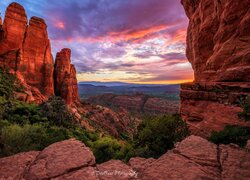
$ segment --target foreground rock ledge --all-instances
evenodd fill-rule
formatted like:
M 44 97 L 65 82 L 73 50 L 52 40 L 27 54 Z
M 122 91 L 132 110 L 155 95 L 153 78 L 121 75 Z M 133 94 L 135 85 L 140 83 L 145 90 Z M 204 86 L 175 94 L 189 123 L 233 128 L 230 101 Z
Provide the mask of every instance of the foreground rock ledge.
M 234 145 L 222 145 L 218 146 L 198 136 L 190 136 L 175 146 L 175 148 L 169 151 L 158 159 L 131 158 L 128 164 L 118 160 L 113 160 L 100 164 L 96 164 L 94 154 L 83 143 L 74 139 L 67 140 L 53 144 L 41 151 L 36 151 L 21 153 L 0 159 L 0 180 L 6 180 L 12 179 L 39 180 L 52 179 L 93 180 L 116 179 L 116 180 L 139 179 L 153 180 L 174 179 L 219 179 L 235 179 L 239 180 L 250 179 L 250 152 L 246 149 L 241 149 Z

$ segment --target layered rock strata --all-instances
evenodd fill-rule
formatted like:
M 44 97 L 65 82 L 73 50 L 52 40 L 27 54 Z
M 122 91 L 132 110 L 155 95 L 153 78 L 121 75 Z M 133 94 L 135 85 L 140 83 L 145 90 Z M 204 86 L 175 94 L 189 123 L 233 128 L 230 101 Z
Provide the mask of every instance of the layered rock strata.
M 189 24 L 187 32 L 187 47 L 186 54 L 194 70 L 194 74 L 195 78 L 194 83 L 190 83 L 182 85 L 181 96 L 181 106 L 180 110 L 183 118 L 190 126 L 193 133 L 205 136 L 209 135 L 212 130 L 221 130 L 226 125 L 232 124 L 249 125 L 249 123 L 244 123 L 244 120 L 239 119 L 238 113 L 243 111 L 240 101 L 243 102 L 250 94 L 250 34 L 246 32 L 250 25 L 250 13 L 249 8 L 250 0 L 241 1 L 227 0 L 220 1 L 216 0 L 181 0 L 189 20 Z

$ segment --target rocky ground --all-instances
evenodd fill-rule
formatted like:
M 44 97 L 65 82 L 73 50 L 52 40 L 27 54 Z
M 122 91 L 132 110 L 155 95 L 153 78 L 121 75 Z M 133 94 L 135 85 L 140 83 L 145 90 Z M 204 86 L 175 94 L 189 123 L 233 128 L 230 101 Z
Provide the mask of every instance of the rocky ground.
M 95 158 L 90 149 L 81 142 L 73 139 L 67 140 L 53 144 L 41 151 L 36 151 L 20 153 L 13 156 L 7 157 L 0 159 L 0 180 L 15 179 L 38 180 L 52 179 L 91 180 L 107 180 L 114 179 L 119 180 L 140 179 L 153 180 L 176 179 L 180 180 L 187 179 L 191 180 L 204 179 L 225 179 L 246 180 L 250 178 L 250 153 L 249 144 L 245 149 L 241 149 L 236 145 L 216 145 L 198 136 L 190 136 L 175 145 L 175 148 L 169 151 L 158 159 L 131 158 L 127 164 L 119 160 L 112 160 L 99 164 L 95 164 Z

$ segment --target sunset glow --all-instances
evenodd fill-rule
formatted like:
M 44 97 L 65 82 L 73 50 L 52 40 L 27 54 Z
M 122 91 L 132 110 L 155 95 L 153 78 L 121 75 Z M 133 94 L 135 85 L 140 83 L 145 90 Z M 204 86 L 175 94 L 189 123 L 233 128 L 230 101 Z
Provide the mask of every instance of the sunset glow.
M 110 2 L 110 0 L 83 0 L 59 1 L 39 0 L 35 1 L 31 0 L 16 0 L 26 7 L 28 17 L 34 15 L 44 18 L 47 23 L 54 57 L 56 53 L 62 48 L 67 47 L 72 49 L 72 63 L 76 65 L 78 81 L 99 81 L 103 82 L 112 81 L 116 81 L 145 84 L 172 84 L 193 81 L 193 71 L 185 55 L 186 43 L 187 18 L 179 1 L 173 0 L 143 0 L 131 1 L 117 0 Z M 1 5 L 1 9 L 2 17 L 4 17 L 4 10 L 12 0 L 5 0 Z

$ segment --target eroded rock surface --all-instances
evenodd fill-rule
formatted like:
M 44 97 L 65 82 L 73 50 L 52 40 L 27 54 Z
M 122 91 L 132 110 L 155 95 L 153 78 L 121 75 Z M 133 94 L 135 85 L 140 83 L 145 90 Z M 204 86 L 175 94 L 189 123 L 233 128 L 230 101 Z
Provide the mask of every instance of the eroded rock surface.
M 187 56 L 193 67 L 196 81 L 214 82 L 229 81 L 243 81 L 241 82 L 250 81 L 249 72 L 250 74 L 250 55 L 249 51 L 250 47 L 249 40 L 250 42 L 250 35 L 246 32 L 250 27 L 250 13 L 249 8 L 250 0 L 239 1 L 231 0 L 225 0 L 221 1 L 215 0 L 181 0 L 182 3 L 186 11 L 186 13 L 190 21 L 187 34 Z
M 11 70 L 21 81 L 26 90 L 22 93 L 17 94 L 17 97 L 28 102 L 33 102 L 40 103 L 44 101 L 55 94 L 54 89 L 54 64 L 51 52 L 51 46 L 47 31 L 47 26 L 44 20 L 38 17 L 32 17 L 28 20 L 25 10 L 19 3 L 12 3 L 7 7 L 3 24 L 0 21 L 0 67 Z M 68 50 L 69 57 L 62 56 L 63 61 L 67 58 L 68 61 L 63 62 L 67 64 L 68 66 L 66 71 L 61 72 L 60 90 L 60 94 L 56 88 L 56 94 L 60 96 L 70 105 L 76 102 L 74 101 L 79 101 L 75 67 L 70 63 L 70 50 Z M 58 69 L 64 65 L 57 65 Z M 57 69 L 56 74 L 61 70 Z M 57 82 L 55 86 L 58 86 Z
M 186 84 L 182 85 L 181 94 L 181 112 L 183 119 L 187 121 L 193 134 L 208 136 L 212 130 L 222 130 L 225 125 L 250 125 L 238 118 L 238 113 L 243 110 L 239 103 L 245 100 L 247 96 L 250 96 L 250 75 L 250 34 L 246 32 L 250 25 L 250 13 L 249 8 L 250 0 L 239 1 L 229 0 L 217 1 L 219 0 L 181 0 L 189 20 L 189 24 L 187 32 L 187 47 L 186 51 L 187 57 L 191 64 L 194 70 L 195 79 L 193 83 Z
M 56 143 L 49 146 L 40 152 L 34 152 L 20 153 L 16 155 L 0 159 L 0 179 L 25 179 L 30 180 L 35 179 L 78 180 L 110 180 L 114 179 L 118 180 L 145 179 L 151 180 L 158 179 L 156 180 L 172 179 L 177 180 L 188 179 L 192 180 L 201 179 L 209 179 L 228 180 L 232 179 L 246 180 L 250 178 L 250 152 L 246 149 L 241 149 L 235 145 L 216 145 L 198 136 L 190 136 L 181 142 L 176 144 L 175 148 L 169 151 L 158 159 L 148 158 L 150 159 L 140 158 L 131 158 L 128 164 L 118 160 L 113 160 L 100 164 L 95 164 L 95 158 L 90 150 L 82 142 L 72 139 Z
M 71 104 L 74 102 L 79 102 L 80 100 L 78 94 L 78 89 L 76 75 L 76 70 L 73 64 L 71 64 L 71 50 L 66 48 L 58 52 L 56 56 L 55 67 L 54 77 L 55 79 L 55 91 L 56 95 L 60 96 L 65 100 L 67 104 Z

